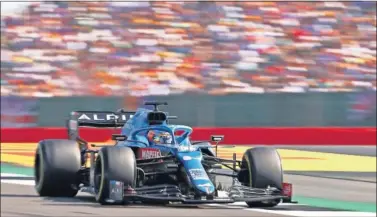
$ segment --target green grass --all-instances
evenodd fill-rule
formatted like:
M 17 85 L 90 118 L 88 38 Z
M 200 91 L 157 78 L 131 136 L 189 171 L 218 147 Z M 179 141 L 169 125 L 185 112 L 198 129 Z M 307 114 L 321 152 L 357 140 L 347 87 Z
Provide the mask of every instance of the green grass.
M 316 207 L 330 208 L 347 210 L 363 212 L 372 212 L 376 213 L 376 204 L 374 203 L 354 202 L 349 201 L 329 200 L 331 199 L 316 198 L 304 197 L 298 196 L 294 196 L 293 199 L 301 204 L 304 204 Z
M 15 165 L 3 163 L 1 163 L 1 173 L 7 173 L 20 174 L 30 176 L 34 176 L 34 173 L 33 168 L 20 166 L 19 165 Z

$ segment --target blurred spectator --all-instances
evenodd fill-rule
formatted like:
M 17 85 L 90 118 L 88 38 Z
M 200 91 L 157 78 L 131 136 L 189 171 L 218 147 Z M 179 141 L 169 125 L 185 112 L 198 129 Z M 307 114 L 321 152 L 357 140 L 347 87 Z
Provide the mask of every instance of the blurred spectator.
M 271 92 L 346 91 L 368 88 L 376 90 L 376 2 L 370 2 L 150 2 L 44 2 L 31 4 L 25 12 L 17 16 L 2 17 L 1 30 L 1 94 L 36 97 L 44 97 L 82 95 L 128 95 L 135 96 L 175 94 L 193 92 L 220 94 L 236 92 L 257 93 Z

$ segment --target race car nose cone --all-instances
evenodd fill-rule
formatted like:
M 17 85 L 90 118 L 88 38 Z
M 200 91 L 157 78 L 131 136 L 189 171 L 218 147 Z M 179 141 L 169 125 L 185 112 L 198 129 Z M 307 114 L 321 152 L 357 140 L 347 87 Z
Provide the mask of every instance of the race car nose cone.
M 210 195 L 214 193 L 215 189 L 215 187 L 210 183 L 207 183 L 203 184 L 198 184 L 197 186 L 198 190 L 207 195 Z

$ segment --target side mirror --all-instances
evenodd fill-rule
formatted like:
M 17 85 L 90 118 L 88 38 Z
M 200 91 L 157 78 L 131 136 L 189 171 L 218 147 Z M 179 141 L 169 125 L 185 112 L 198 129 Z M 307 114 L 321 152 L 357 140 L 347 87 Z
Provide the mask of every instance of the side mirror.
M 212 135 L 211 137 L 211 141 L 219 143 L 220 142 L 224 140 L 224 136 L 222 135 Z
M 112 140 L 119 141 L 123 141 L 127 140 L 127 136 L 118 134 L 113 134 L 112 136 Z

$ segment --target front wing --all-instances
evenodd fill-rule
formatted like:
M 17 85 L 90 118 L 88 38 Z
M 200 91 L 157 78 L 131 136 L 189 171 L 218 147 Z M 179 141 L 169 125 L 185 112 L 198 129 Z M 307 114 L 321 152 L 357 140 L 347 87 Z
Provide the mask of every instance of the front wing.
M 234 185 L 229 188 L 225 197 L 200 197 L 200 198 L 188 195 L 183 195 L 177 185 L 166 185 L 146 186 L 133 189 L 127 186 L 123 186 L 123 183 L 116 181 L 110 181 L 110 195 L 107 202 L 120 203 L 125 201 L 130 202 L 160 202 L 164 203 L 171 202 L 178 202 L 186 204 L 198 204 L 221 203 L 248 202 L 257 202 L 280 199 L 285 201 L 289 198 L 279 192 L 274 192 L 267 189 L 259 189 L 238 185 Z

